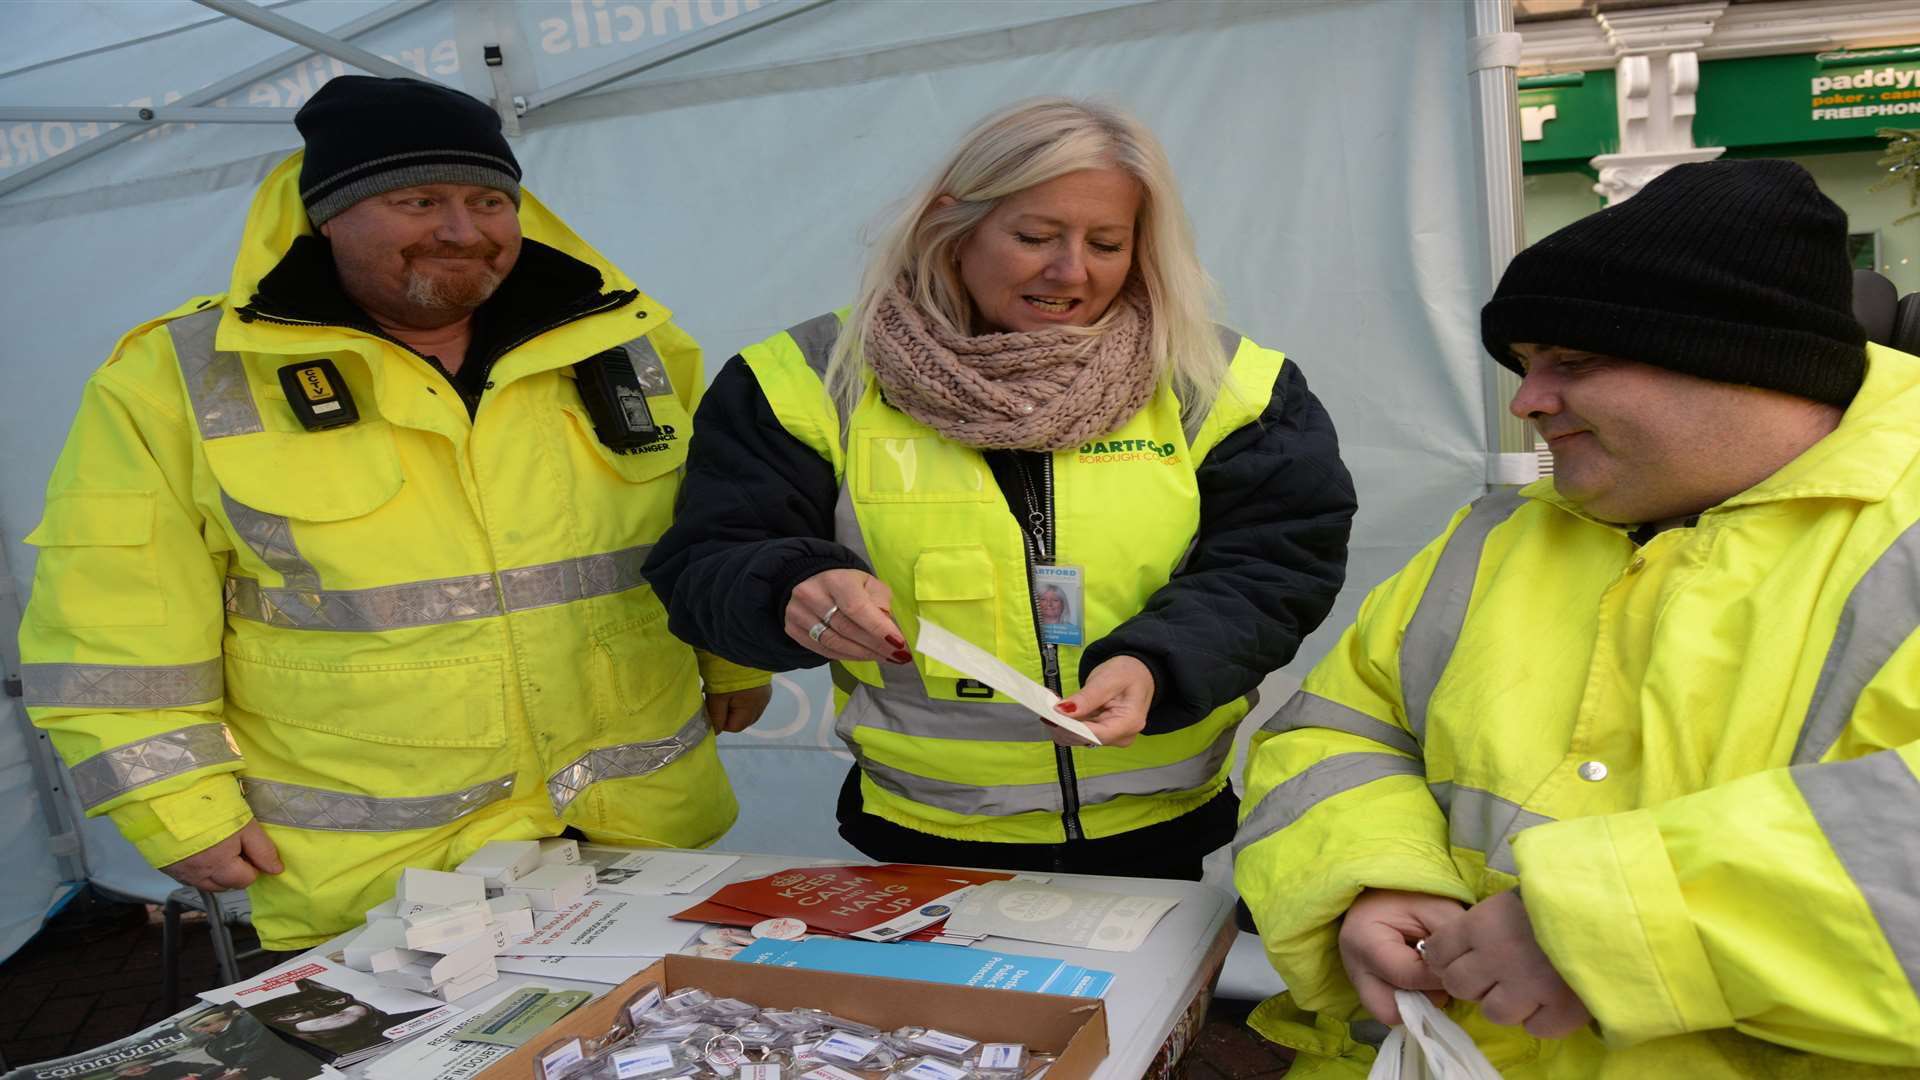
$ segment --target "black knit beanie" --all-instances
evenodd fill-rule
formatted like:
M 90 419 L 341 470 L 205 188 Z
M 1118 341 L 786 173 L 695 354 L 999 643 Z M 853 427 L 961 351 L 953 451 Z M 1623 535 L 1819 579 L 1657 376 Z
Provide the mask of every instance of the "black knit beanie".
M 1509 347 L 1516 342 L 1566 347 L 1629 359 L 1713 380 L 1772 389 L 1835 405 L 1848 405 L 1864 379 L 1866 335 L 1852 314 L 1852 271 L 1846 251 L 1847 218 L 1799 165 L 1778 159 L 1680 164 L 1653 180 L 1640 193 L 1557 231 L 1515 256 L 1482 314 L 1483 343 L 1495 360 L 1520 373 Z
M 328 80 L 296 114 L 295 123 L 305 140 L 305 155 L 299 180 L 301 197 L 316 227 L 362 199 L 404 187 L 437 183 L 469 184 L 501 190 L 518 206 L 521 170 L 501 131 L 500 118 L 489 106 L 459 91 L 421 80 L 347 75 Z

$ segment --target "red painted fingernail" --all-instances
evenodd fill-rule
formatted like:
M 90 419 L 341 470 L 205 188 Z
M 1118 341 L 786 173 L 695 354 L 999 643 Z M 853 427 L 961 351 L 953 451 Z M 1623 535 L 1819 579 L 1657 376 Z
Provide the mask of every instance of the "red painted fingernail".
M 887 635 L 885 640 L 891 645 L 898 649 L 904 650 L 906 644 L 903 638 L 895 635 Z
M 1060 712 L 1071 714 L 1077 712 L 1078 707 L 1077 704 L 1070 702 L 1064 702 L 1057 707 Z
M 910 663 L 912 659 L 911 654 L 904 649 L 898 649 L 893 653 L 892 658 L 894 662 L 902 664 Z

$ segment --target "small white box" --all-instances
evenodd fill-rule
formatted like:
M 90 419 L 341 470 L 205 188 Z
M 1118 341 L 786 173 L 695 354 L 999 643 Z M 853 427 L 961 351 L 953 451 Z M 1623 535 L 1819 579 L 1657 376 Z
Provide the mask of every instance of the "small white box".
M 452 1002 L 481 989 L 498 980 L 497 967 L 490 958 L 485 965 L 467 974 L 427 991 L 420 991 L 445 1002 Z
M 504 930 L 510 939 L 517 939 L 532 933 L 534 924 L 532 908 L 528 897 L 523 894 L 504 894 L 488 901 L 491 916 L 495 926 Z
M 371 923 L 382 918 L 391 918 L 399 916 L 399 901 L 397 897 L 388 900 L 367 910 L 365 914 L 366 922 Z
M 347 966 L 363 972 L 376 973 L 398 969 L 404 962 L 401 955 L 405 952 L 405 924 L 397 918 L 381 918 L 370 921 L 358 936 L 351 940 L 345 947 L 343 961 Z
M 428 993 L 448 983 L 466 979 L 477 973 L 498 974 L 493 955 L 485 940 L 477 940 L 476 946 L 463 952 L 441 956 L 430 954 L 414 954 L 418 957 L 397 970 L 376 974 L 374 979 L 384 986 Z
M 541 864 L 541 845 L 534 841 L 493 841 L 485 844 L 458 866 L 457 873 L 482 878 L 489 889 L 498 889 L 512 883 Z
M 552 863 L 542 866 L 506 889 L 505 895 L 525 895 L 535 911 L 554 911 L 563 910 L 579 902 L 593 886 L 595 875 L 592 866 L 567 865 Z
M 397 894 L 403 914 L 408 903 L 417 903 L 435 906 L 449 906 L 470 902 L 485 902 L 485 884 L 482 879 L 466 875 L 411 867 L 404 869 Z
M 453 943 L 485 933 L 491 920 L 485 901 L 446 908 L 436 908 L 405 917 L 405 942 L 409 949 L 439 951 L 438 946 Z
M 557 838 L 548 838 L 540 841 L 540 863 L 545 864 L 574 865 L 579 863 L 580 856 L 577 842 L 571 839 Z

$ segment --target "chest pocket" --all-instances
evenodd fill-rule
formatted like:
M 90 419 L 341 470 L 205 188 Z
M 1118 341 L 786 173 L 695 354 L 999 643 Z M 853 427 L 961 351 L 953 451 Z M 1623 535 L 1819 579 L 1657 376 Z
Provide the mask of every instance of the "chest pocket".
M 690 417 L 677 396 L 670 392 L 649 395 L 646 400 L 654 423 L 663 437 L 624 453 L 604 445 L 596 433 L 593 419 L 581 399 L 572 379 L 567 378 L 561 390 L 561 408 L 568 418 L 568 437 L 573 443 L 587 445 L 607 469 L 628 483 L 643 483 L 678 469 L 685 464 L 691 427 Z
M 918 613 L 957 635 L 998 656 L 1002 654 L 999 627 L 995 567 L 989 551 L 981 545 L 937 546 L 922 550 L 913 562 L 913 599 Z M 954 680 L 971 676 L 916 650 L 915 655 L 927 675 Z
M 312 522 L 337 522 L 366 516 L 395 498 L 405 481 L 391 426 L 383 420 L 364 420 L 349 426 L 318 432 L 262 432 L 207 440 L 203 445 L 207 461 L 223 492 L 242 506 L 266 514 Z

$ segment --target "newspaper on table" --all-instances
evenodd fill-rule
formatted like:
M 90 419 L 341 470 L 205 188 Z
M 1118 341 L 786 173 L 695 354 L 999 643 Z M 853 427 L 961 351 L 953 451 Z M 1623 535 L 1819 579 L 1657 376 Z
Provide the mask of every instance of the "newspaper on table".
M 4 1074 L 3 1080 L 111 1080 L 124 1076 L 147 1075 L 170 1078 L 240 1076 L 250 1080 L 313 1080 L 318 1077 L 344 1080 L 343 1075 L 273 1034 L 236 1004 L 200 1005 L 162 1021 L 124 1039 L 85 1052 L 21 1067 Z
M 1015 700 L 1046 722 L 1063 729 L 1090 745 L 1102 745 L 1100 739 L 1079 720 L 1057 712 L 1055 708 L 1063 700 L 1046 687 L 1030 679 L 987 651 L 965 640 L 923 616 L 919 619 L 919 635 L 913 646 L 924 654 L 968 675 L 974 679 Z
M 201 999 L 216 1004 L 234 1003 L 246 1009 L 253 1017 L 323 1060 L 345 1067 L 464 1014 L 464 1009 L 412 991 L 382 985 L 371 975 L 346 967 L 329 954 L 299 957 L 248 980 L 200 994 Z
M 631 895 L 688 894 L 698 889 L 738 861 L 738 856 L 708 854 L 674 850 L 637 850 L 588 844 L 582 844 L 579 850 L 582 863 L 593 866 L 595 873 L 595 889 Z
M 564 955 L 504 956 L 494 958 L 499 972 L 558 978 L 583 982 L 617 985 L 659 960 L 660 956 L 568 956 Z
M 534 932 L 508 944 L 507 953 L 517 957 L 555 956 L 574 957 L 640 957 L 657 958 L 677 950 L 686 941 L 687 928 L 670 920 L 673 913 L 687 903 L 685 896 L 613 896 L 594 893 L 580 903 L 556 913 L 537 913 Z
M 947 933 L 961 937 L 999 937 L 1116 952 L 1133 951 L 1143 944 L 1158 921 L 1179 902 L 1174 898 L 1118 894 L 1025 881 L 983 883 L 961 900 L 945 925 Z

